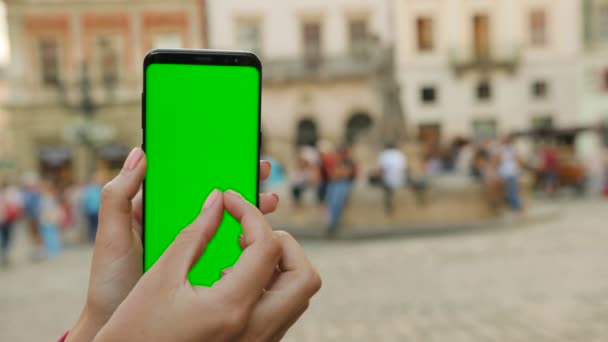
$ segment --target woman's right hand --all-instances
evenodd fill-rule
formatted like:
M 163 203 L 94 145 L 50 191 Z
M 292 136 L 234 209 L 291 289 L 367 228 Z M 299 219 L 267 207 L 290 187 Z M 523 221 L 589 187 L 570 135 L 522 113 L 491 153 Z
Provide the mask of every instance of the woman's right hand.
M 233 340 L 278 341 L 287 331 L 307 309 L 310 298 L 321 288 L 321 280 L 295 239 L 285 232 L 274 232 L 260 211 L 235 192 L 229 191 L 224 194 L 217 190 L 209 195 L 198 218 L 189 226 L 184 229 L 156 263 L 140 280 L 97 336 L 95 341 L 169 341 Z M 224 209 L 241 223 L 243 230 L 241 244 L 245 249 L 233 268 L 211 287 L 191 286 L 186 275 L 199 258 L 214 235 L 222 219 Z

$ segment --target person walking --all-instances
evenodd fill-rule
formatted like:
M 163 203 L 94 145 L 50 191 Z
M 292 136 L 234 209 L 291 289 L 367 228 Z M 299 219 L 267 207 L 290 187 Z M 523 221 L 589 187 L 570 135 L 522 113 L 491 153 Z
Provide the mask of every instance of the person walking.
M 331 180 L 328 186 L 327 193 L 327 202 L 329 218 L 329 224 L 327 233 L 329 237 L 333 237 L 337 232 L 338 226 L 344 209 L 352 188 L 352 185 L 356 176 L 356 165 L 351 156 L 350 146 L 343 146 L 338 150 L 338 154 L 335 166 L 331 175 Z
M 499 158 L 500 158 L 498 170 L 499 174 L 504 182 L 504 186 L 507 202 L 511 211 L 516 214 L 519 214 L 522 208 L 520 197 L 520 193 L 518 180 L 519 172 L 519 162 L 512 143 L 512 137 L 509 136 L 504 139 L 499 151 Z
M 83 210 L 86 217 L 88 232 L 88 239 L 90 243 L 94 243 L 97 232 L 98 222 L 98 215 L 100 206 L 102 187 L 103 182 L 101 174 L 96 174 L 88 185 L 85 186 L 82 197 L 83 203 Z
M 554 195 L 557 190 L 559 179 L 558 175 L 559 167 L 559 157 L 557 149 L 549 143 L 545 144 L 547 145 L 543 145 L 541 154 L 542 160 L 541 159 L 542 164 L 541 167 L 543 184 L 545 191 L 548 195 Z
M 22 207 L 19 195 L 18 190 L 11 188 L 7 183 L 0 185 L 0 267 L 4 268 L 9 266 L 10 262 L 9 257 L 10 246 L 12 241 L 13 228 L 14 224 L 19 218 L 21 214 Z
M 55 187 L 49 180 L 42 182 L 41 191 L 40 216 L 40 223 L 41 233 L 45 248 L 46 256 L 51 257 L 57 256 L 61 250 L 61 240 L 59 230 L 59 226 L 62 219 L 62 212 L 60 204 L 57 197 L 57 193 Z
M 38 175 L 34 173 L 26 173 L 24 177 L 24 185 L 22 194 L 23 202 L 23 212 L 26 223 L 33 247 L 31 255 L 31 260 L 35 262 L 43 259 L 45 254 L 40 229 L 40 212 L 41 196 L 39 187 L 40 187 Z
M 395 146 L 395 144 L 389 143 L 381 153 L 378 159 L 378 165 L 382 178 L 382 184 L 384 192 L 384 205 L 386 214 L 391 215 L 394 213 L 394 192 L 398 189 L 406 185 L 407 158 L 404 153 Z

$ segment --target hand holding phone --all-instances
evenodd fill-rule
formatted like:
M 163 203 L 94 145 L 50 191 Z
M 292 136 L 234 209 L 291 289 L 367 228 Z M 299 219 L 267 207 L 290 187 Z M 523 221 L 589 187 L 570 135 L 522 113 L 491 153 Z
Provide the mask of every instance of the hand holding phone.
M 98 342 L 122 340 L 135 341 L 248 340 L 278 341 L 308 308 L 310 298 L 320 289 L 321 280 L 295 239 L 286 233 L 273 231 L 261 212 L 236 192 L 222 193 L 216 190 L 212 192 L 206 201 L 200 214 L 193 223 L 183 230 L 154 266 L 146 273 L 94 340 Z M 244 231 L 244 253 L 231 271 L 210 288 L 194 286 L 188 282 L 188 274 L 215 234 L 222 219 L 225 210 L 241 223 Z
M 85 305 L 76 324 L 70 330 L 67 341 L 91 341 L 97 334 L 140 279 L 143 273 L 142 256 L 142 222 L 143 200 L 141 188 L 147 165 L 147 158 L 141 149 L 135 148 L 130 153 L 120 174 L 104 187 L 101 203 L 99 227 L 95 244 Z M 278 197 L 274 194 L 260 194 L 260 211 L 265 214 L 273 212 L 278 204 Z M 267 179 L 271 170 L 270 162 L 260 161 L 260 181 Z

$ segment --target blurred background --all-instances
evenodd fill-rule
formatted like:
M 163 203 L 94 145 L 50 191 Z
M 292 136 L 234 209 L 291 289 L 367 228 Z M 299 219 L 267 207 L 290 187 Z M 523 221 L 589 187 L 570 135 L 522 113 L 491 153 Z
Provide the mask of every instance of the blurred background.
M 152 48 L 202 48 L 251 50 L 263 61 L 262 156 L 273 164 L 273 174 L 262 187 L 281 196 L 280 209 L 269 217 L 276 228 L 288 230 L 299 239 L 324 278 L 324 287 L 303 319 L 285 338 L 293 341 L 608 341 L 608 273 L 604 261 L 608 257 L 606 220 L 608 120 L 608 0 L 263 0 L 137 0 L 4 0 L 0 12 L 0 341 L 54 340 L 72 326 L 84 302 L 101 187 L 119 171 L 130 149 L 141 144 L 142 57 Z

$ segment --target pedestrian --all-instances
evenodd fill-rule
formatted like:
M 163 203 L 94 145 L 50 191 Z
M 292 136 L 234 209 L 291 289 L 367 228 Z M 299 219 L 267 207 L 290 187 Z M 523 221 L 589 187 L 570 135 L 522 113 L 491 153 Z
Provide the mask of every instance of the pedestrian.
M 377 162 L 379 171 L 382 177 L 382 185 L 384 193 L 384 205 L 386 214 L 391 215 L 394 213 L 394 194 L 396 190 L 405 186 L 406 184 L 407 162 L 406 156 L 402 151 L 398 149 L 394 143 L 388 143 L 380 155 Z
M 274 211 L 278 203 L 276 196 L 260 195 L 260 210 L 235 193 L 215 191 L 209 196 L 198 218 L 180 233 L 153 267 L 144 276 L 142 266 L 141 212 L 143 203 L 136 196 L 146 173 L 146 159 L 141 149 L 135 149 L 127 159 L 126 166 L 110 184 L 114 190 L 102 199 L 101 222 L 98 237 L 95 244 L 86 300 L 79 319 L 73 327 L 60 341 L 221 341 L 279 341 L 312 303 L 311 299 L 321 286 L 321 280 L 298 242 L 287 233 L 274 231 L 263 215 Z M 245 251 L 233 267 L 222 272 L 222 279 L 214 284 L 212 288 L 193 286 L 188 282 L 188 273 L 204 251 L 221 221 L 225 211 L 240 221 L 243 229 L 242 247 Z M 269 174 L 269 164 L 260 164 L 267 169 L 260 174 Z
M 86 217 L 87 225 L 88 239 L 90 243 L 94 242 L 96 237 L 98 224 L 98 217 L 100 206 L 103 178 L 102 173 L 97 173 L 92 178 L 90 182 L 84 188 L 82 197 L 83 205 L 83 210 Z
M 333 237 L 337 232 L 338 226 L 344 209 L 351 191 L 353 183 L 356 177 L 356 165 L 351 156 L 350 147 L 345 145 L 338 149 L 336 164 L 330 178 L 331 180 L 328 186 L 327 199 L 329 222 L 327 233 L 329 237 Z
M 296 207 L 300 207 L 303 194 L 308 187 L 313 185 L 317 182 L 319 169 L 319 155 L 317 150 L 311 146 L 300 146 L 298 150 L 296 158 L 296 168 L 292 175 L 291 180 L 292 197 Z
M 15 222 L 21 217 L 22 205 L 18 190 L 11 187 L 7 183 L 3 183 L 0 187 L 0 267 L 4 268 L 9 266 L 10 262 L 9 254 Z
M 40 185 L 38 175 L 32 172 L 29 172 L 24 175 L 23 183 L 24 183 L 22 195 L 24 216 L 32 244 L 32 251 L 30 256 L 31 260 L 35 262 L 44 259 L 45 253 L 40 228 L 40 210 L 41 202 Z
M 59 226 L 62 219 L 62 212 L 60 204 L 57 197 L 57 192 L 54 185 L 49 180 L 44 180 L 41 185 L 40 221 L 41 234 L 45 248 L 46 256 L 53 257 L 58 255 L 61 250 L 61 240 L 59 230 Z
M 520 196 L 519 183 L 518 176 L 519 178 L 519 161 L 513 146 L 513 140 L 511 136 L 507 136 L 503 140 L 502 144 L 499 149 L 499 165 L 498 170 L 503 182 L 507 202 L 512 213 L 519 214 L 522 208 Z
M 291 189 L 292 199 L 295 206 L 298 207 L 301 205 L 301 200 L 304 192 L 308 184 L 309 180 L 309 164 L 302 151 L 303 150 L 299 150 L 296 157 L 296 162 L 295 169 L 292 174 L 290 178 L 291 182 Z
M 336 164 L 337 156 L 335 149 L 333 145 L 330 141 L 326 140 L 322 140 L 319 144 L 319 154 L 320 158 L 319 163 L 319 183 L 317 189 L 317 201 L 320 206 L 323 206 L 325 204 L 327 195 L 327 190 L 330 180 L 330 176 Z
M 548 143 L 542 146 L 541 157 L 541 165 L 542 179 L 545 191 L 549 195 L 554 195 L 557 189 L 559 179 L 558 178 L 559 161 L 558 152 L 556 148 L 552 144 Z

